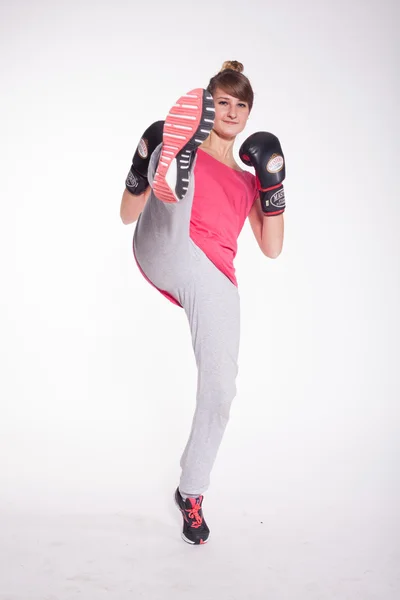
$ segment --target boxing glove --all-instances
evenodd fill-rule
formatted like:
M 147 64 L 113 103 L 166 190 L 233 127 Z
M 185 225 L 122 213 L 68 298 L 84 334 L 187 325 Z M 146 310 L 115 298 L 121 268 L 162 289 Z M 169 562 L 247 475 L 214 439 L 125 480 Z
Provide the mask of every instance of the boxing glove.
M 257 132 L 248 137 L 243 143 L 239 151 L 239 155 L 244 164 L 254 167 L 256 173 L 257 185 L 260 192 L 261 207 L 265 216 L 275 216 L 283 213 L 285 209 L 285 200 L 283 184 L 282 183 L 285 178 L 285 162 L 280 143 L 277 137 L 271 133 L 265 132 Z
M 131 167 L 125 182 L 126 189 L 134 195 L 140 195 L 145 191 L 149 184 L 147 176 L 148 168 L 151 154 L 154 150 L 162 141 L 164 121 L 157 121 L 148 127 L 142 136 L 140 140 L 133 158 Z

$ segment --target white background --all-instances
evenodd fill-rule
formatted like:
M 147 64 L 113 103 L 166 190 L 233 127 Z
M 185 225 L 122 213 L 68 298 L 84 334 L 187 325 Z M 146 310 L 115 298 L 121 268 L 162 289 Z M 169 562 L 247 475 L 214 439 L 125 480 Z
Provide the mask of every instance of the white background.
M 137 597 L 165 598 L 171 584 L 174 597 L 217 598 L 203 587 L 202 568 L 216 568 L 210 576 L 220 598 L 394 600 L 399 557 L 399 283 L 399 6 L 394 2 L 355 1 L 217 2 L 82 2 L 2 2 L 0 17 L 1 125 L 0 171 L 1 330 L 0 515 L 8 526 L 2 551 L 11 564 L 0 578 L 0 600 L 44 598 L 44 591 L 70 598 L 56 568 L 27 592 L 21 588 L 19 551 L 28 543 L 25 534 L 17 544 L 15 532 L 40 513 L 49 520 L 60 514 L 86 518 L 123 516 L 145 579 L 129 583 Z M 191 549 L 179 539 L 180 517 L 171 504 L 180 473 L 179 460 L 189 433 L 195 403 L 196 369 L 184 310 L 172 305 L 146 282 L 136 267 L 131 250 L 134 225 L 124 227 L 119 217 L 120 202 L 131 159 L 144 128 L 164 116 L 172 103 L 185 91 L 205 86 L 226 60 L 241 60 L 256 92 L 249 125 L 235 145 L 257 130 L 273 131 L 281 140 L 287 165 L 284 249 L 276 261 L 262 255 L 247 222 L 240 237 L 236 266 L 242 305 L 242 325 L 238 392 L 206 497 L 205 510 L 214 537 L 205 549 Z M 166 526 L 172 526 L 166 552 L 172 552 L 161 588 L 140 537 L 154 541 L 151 552 L 160 552 Z M 118 600 L 131 596 L 111 567 L 108 574 Z M 77 585 L 91 599 L 103 598 L 101 584 L 95 593 L 84 578 Z M 149 523 L 144 534 L 139 523 Z

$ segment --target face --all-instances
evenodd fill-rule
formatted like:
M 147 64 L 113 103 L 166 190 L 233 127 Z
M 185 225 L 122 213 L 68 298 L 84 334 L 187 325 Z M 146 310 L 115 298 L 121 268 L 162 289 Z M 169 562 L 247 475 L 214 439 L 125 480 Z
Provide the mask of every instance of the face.
M 223 138 L 228 139 L 235 137 L 245 128 L 249 114 L 249 108 L 248 103 L 231 96 L 220 88 L 216 88 L 213 97 L 215 108 L 215 120 L 213 129 Z

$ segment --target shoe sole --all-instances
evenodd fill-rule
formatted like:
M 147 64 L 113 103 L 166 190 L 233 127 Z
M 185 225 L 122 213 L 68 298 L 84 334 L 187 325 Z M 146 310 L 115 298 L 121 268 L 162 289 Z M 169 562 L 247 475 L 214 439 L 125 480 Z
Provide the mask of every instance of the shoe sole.
M 197 544 L 193 541 L 188 539 L 184 534 L 185 533 L 181 532 L 181 538 L 186 542 L 191 545 L 202 545 L 207 544 L 210 538 L 210 533 L 208 536 L 207 540 L 203 541 L 202 541 L 198 544 Z M 179 505 L 179 504 L 176 498 L 176 491 L 174 494 L 174 501 L 176 505 L 182 514 L 183 519 L 184 518 L 183 513 L 183 511 Z
M 193 151 L 207 139 L 213 127 L 215 114 L 214 102 L 210 93 L 202 88 L 196 88 L 179 98 L 165 119 L 163 131 L 163 141 L 160 158 L 154 178 L 153 189 L 157 198 L 165 202 L 175 203 L 182 199 L 188 189 L 190 164 Z M 168 178 L 175 183 L 173 190 L 168 182 Z M 171 169 L 177 168 L 177 173 L 171 173 Z M 175 158 L 177 163 L 172 167 Z

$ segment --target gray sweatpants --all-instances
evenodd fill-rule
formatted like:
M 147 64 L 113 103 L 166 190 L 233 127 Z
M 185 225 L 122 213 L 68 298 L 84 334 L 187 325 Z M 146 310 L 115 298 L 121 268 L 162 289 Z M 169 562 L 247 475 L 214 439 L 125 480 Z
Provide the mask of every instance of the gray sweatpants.
M 174 204 L 165 203 L 157 199 L 152 191 L 136 225 L 133 244 L 136 260 L 147 278 L 158 288 L 167 292 L 181 304 L 188 318 L 198 372 L 196 407 L 189 438 L 180 461 L 182 471 L 179 486 L 181 493 L 192 496 L 203 494 L 209 487 L 210 475 L 229 417 L 231 404 L 236 394 L 236 378 L 238 370 L 238 360 L 240 329 L 240 301 L 237 287 L 209 259 L 206 255 L 189 237 L 189 230 L 195 180 L 193 170 L 184 200 Z M 160 144 L 151 156 L 148 175 L 151 187 L 161 148 Z

